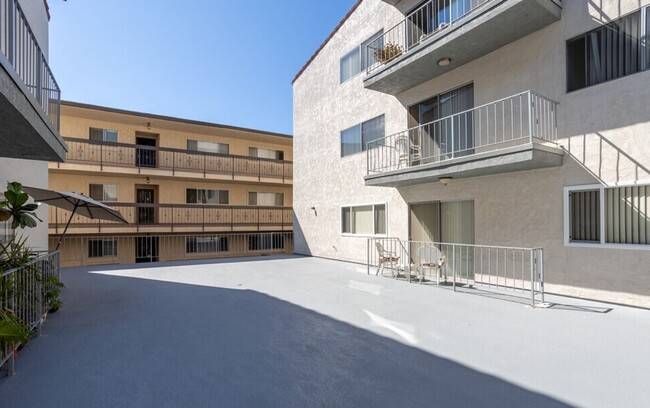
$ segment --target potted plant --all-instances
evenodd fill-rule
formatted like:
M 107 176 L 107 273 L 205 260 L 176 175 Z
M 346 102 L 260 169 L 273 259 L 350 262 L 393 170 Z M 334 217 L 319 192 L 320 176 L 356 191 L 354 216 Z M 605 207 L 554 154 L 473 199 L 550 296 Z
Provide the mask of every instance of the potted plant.
M 42 310 L 46 310 L 50 313 L 54 313 L 61 307 L 62 303 L 59 297 L 61 291 L 65 286 L 57 276 L 53 275 L 49 275 L 47 278 L 43 279 L 41 283 L 42 293 L 42 298 L 44 309 Z
M 374 53 L 376 58 L 380 63 L 385 64 L 398 57 L 402 54 L 404 50 L 402 46 L 396 43 L 387 42 L 384 47 L 377 49 Z

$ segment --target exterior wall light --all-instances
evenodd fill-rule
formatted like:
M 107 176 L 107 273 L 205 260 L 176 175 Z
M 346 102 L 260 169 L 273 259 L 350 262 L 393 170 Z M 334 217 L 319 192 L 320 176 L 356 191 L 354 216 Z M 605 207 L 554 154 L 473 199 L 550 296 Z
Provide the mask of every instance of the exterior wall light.
M 446 186 L 447 185 L 451 182 L 453 178 L 451 177 L 441 177 L 440 179 L 439 177 L 439 182 L 444 185 Z
M 151 129 L 152 127 L 151 123 L 149 122 L 147 122 L 147 129 Z
M 441 66 L 446 66 L 450 64 L 451 64 L 452 60 L 451 58 L 447 57 L 443 58 L 442 58 L 437 61 L 437 65 Z
M 317 212 L 315 207 L 312 206 L 310 209 L 313 211 L 315 216 L 317 216 Z

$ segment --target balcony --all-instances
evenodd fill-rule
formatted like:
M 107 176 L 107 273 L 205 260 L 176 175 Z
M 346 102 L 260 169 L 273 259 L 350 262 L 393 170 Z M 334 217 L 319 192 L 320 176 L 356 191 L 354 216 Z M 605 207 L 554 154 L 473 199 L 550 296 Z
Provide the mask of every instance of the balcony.
M 364 83 L 366 88 L 394 95 L 414 87 L 500 48 L 561 19 L 561 0 L 437 0 L 431 0 L 407 15 L 406 18 L 369 44 L 365 53 L 367 73 Z M 443 63 L 447 58 L 451 58 L 451 63 Z
M 70 148 L 65 163 L 56 164 L 56 168 L 71 170 L 113 172 L 121 174 L 143 174 L 155 176 L 173 176 L 196 177 L 212 179 L 282 183 L 291 183 L 293 174 L 293 163 L 288 161 L 212 153 L 120 143 L 93 142 L 85 139 L 64 138 Z
M 0 142 L 3 147 L 0 151 L 0 156 L 7 157 L 40 160 L 61 161 L 65 158 L 66 146 L 59 133 L 60 103 L 60 90 L 38 43 L 17 0 L 0 0 L 0 89 L 0 115 L 3 119 L 3 124 L 0 128 Z
M 110 221 L 94 220 L 78 215 L 73 215 L 67 234 L 130 233 L 213 232 L 280 231 L 292 231 L 292 209 L 288 207 L 230 206 L 222 205 L 165 204 L 105 203 L 120 212 L 130 224 L 124 224 Z M 70 217 L 70 211 L 50 206 L 49 211 L 49 235 L 57 235 L 63 232 Z
M 533 92 L 528 91 L 446 117 L 367 143 L 367 168 L 366 185 L 396 187 L 436 181 L 443 177 L 464 178 L 559 166 L 563 164 L 563 150 L 555 143 L 557 139 L 557 103 Z

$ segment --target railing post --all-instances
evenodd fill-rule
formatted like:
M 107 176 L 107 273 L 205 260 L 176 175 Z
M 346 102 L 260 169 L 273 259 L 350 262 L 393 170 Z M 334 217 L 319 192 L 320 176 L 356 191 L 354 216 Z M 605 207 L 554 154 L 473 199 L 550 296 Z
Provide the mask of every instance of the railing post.
M 175 175 L 175 151 L 172 151 L 172 174 Z
M 452 156 L 452 160 L 455 156 L 455 144 L 454 119 L 454 115 L 450 116 L 451 126 L 451 134 Z
M 533 118 L 534 120 L 533 106 L 532 95 L 530 91 L 529 90 L 527 94 L 528 98 L 528 102 L 529 118 L 528 117 L 529 125 L 529 138 L 531 145 L 533 142 Z
M 103 143 L 100 143 L 100 170 L 103 170 Z
M 531 306 L 534 307 L 535 305 L 535 262 L 536 264 L 535 256 L 536 258 L 536 253 L 534 249 L 533 248 L 530 252 L 530 260 L 531 294 Z
M 544 252 L 543 248 L 539 248 L 541 249 L 538 249 L 539 255 L 539 262 L 538 264 L 540 280 L 539 284 L 540 286 L 540 291 L 541 303 L 543 304 L 545 303 L 544 296 Z
M 261 161 L 258 157 L 257 161 L 258 163 L 257 162 L 258 168 L 258 181 L 261 181 Z
M 367 240 L 367 275 L 371 274 L 370 273 L 370 243 L 371 239 L 369 237 Z
M 453 269 L 453 284 L 452 282 L 453 287 L 453 291 L 456 292 L 456 258 L 455 256 L 456 244 L 452 244 L 452 249 Z
M 35 83 L 36 98 L 40 105 L 43 106 L 43 92 L 42 79 L 42 75 L 43 55 L 39 52 L 37 56 L 36 71 L 36 85 Z

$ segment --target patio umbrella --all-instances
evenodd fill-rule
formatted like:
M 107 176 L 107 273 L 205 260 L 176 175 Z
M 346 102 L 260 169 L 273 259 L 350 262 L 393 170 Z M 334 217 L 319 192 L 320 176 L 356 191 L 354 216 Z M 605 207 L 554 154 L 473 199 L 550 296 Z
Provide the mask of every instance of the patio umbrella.
M 32 197 L 34 201 L 65 209 L 71 212 L 70 217 L 55 249 L 57 251 L 74 215 L 77 214 L 93 219 L 98 219 L 128 223 L 119 212 L 106 205 L 84 195 L 72 192 L 63 192 L 24 186 L 23 190 Z

